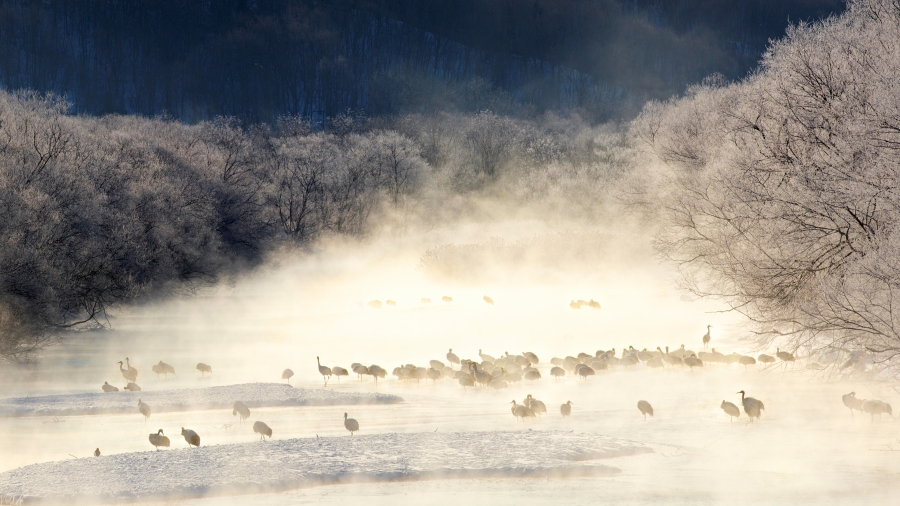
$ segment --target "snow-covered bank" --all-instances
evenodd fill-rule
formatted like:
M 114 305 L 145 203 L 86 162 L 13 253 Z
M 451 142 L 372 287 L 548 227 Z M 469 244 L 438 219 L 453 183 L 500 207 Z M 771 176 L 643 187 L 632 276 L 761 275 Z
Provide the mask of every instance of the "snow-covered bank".
M 404 402 L 401 397 L 389 394 L 342 392 L 320 389 L 295 388 L 287 384 L 273 383 L 249 383 L 243 384 L 202 388 L 134 392 L 92 393 L 56 395 L 0 399 L 0 416 L 28 416 L 32 415 L 63 416 L 136 412 L 138 398 L 151 407 L 154 413 L 208 409 L 231 409 L 235 401 L 241 400 L 250 407 L 348 405 L 373 404 L 390 404 Z
M 413 433 L 284 440 L 204 447 L 189 450 L 179 436 L 173 437 L 173 450 L 151 451 L 37 464 L 0 474 L 0 494 L 26 502 L 113 502 L 154 498 L 198 497 L 204 495 L 228 495 L 283 490 L 339 482 L 406 480 L 492 476 L 502 477 L 611 475 L 620 472 L 616 468 L 584 462 L 587 455 L 594 459 L 651 453 L 653 449 L 643 444 L 595 434 L 554 431 L 519 431 L 511 432 Z

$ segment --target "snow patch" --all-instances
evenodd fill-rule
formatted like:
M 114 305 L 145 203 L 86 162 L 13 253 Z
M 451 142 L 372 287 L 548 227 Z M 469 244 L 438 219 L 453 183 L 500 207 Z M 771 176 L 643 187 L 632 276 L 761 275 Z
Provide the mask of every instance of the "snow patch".
M 234 402 L 239 400 L 251 407 L 347 405 L 372 404 L 390 404 L 403 402 L 402 398 L 395 395 L 375 393 L 336 392 L 331 390 L 298 388 L 282 383 L 249 383 L 236 385 L 170 390 L 161 390 L 134 392 L 124 391 L 109 393 L 92 393 L 10 398 L 0 400 L 0 416 L 69 416 L 136 412 L 138 399 L 149 405 L 154 413 L 211 409 L 232 409 Z
M 544 477 L 613 475 L 621 470 L 608 466 L 584 463 L 587 456 L 627 456 L 654 451 L 643 444 L 595 434 L 554 431 L 516 431 L 512 432 L 410 433 L 283 440 L 132 453 L 36 464 L 0 474 L 0 491 L 27 504 L 37 502 L 81 503 L 112 502 L 271 492 L 325 484 L 353 482 L 486 477 Z M 186 446 L 179 436 L 172 438 L 173 446 Z

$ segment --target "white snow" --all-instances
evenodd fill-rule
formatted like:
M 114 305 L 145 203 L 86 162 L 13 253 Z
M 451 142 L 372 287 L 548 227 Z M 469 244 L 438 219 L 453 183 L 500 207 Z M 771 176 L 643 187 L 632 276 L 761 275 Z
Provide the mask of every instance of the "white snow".
M 274 383 L 249 383 L 243 384 L 202 388 L 129 392 L 68 394 L 0 399 L 0 416 L 27 416 L 31 415 L 58 416 L 87 415 L 136 412 L 138 399 L 149 405 L 154 413 L 208 409 L 231 409 L 235 401 L 241 400 L 250 407 L 347 405 L 401 403 L 404 399 L 395 395 L 375 393 L 363 393 L 317 389 L 296 388 L 286 384 Z
M 568 476 L 609 475 L 620 472 L 617 468 L 585 462 L 587 458 L 598 459 L 654 452 L 643 444 L 595 434 L 557 431 L 515 431 L 511 432 L 409 433 L 281 440 L 213 446 L 188 449 L 180 436 L 172 437 L 173 450 L 150 451 L 36 464 L 0 474 L 0 490 L 10 501 L 35 502 L 112 502 L 161 498 L 197 497 L 203 495 L 230 495 L 285 490 L 317 485 L 355 481 L 382 481 L 474 477 Z

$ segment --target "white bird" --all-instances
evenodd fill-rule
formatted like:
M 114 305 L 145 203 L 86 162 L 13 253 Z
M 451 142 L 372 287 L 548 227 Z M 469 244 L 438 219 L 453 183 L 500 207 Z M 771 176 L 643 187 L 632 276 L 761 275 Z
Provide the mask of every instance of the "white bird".
M 117 387 L 108 384 L 108 382 L 104 382 L 104 383 L 101 388 L 105 392 L 117 392 L 119 391 Z
M 290 379 L 294 374 L 294 372 L 290 369 L 285 369 L 282 373 L 282 379 L 286 379 L 290 385 Z
M 473 363 L 472 365 L 473 369 L 473 373 L 475 381 L 483 386 L 488 385 L 492 380 L 492 376 L 482 370 L 478 370 L 478 365 Z
M 572 403 L 571 401 L 567 401 L 567 403 L 561 404 L 560 409 L 561 415 L 565 418 L 571 415 L 571 407 Z
M 367 368 L 368 370 L 368 374 L 372 376 L 375 380 L 376 386 L 379 378 L 384 378 L 386 375 L 386 370 L 377 365 L 373 364 Z
M 250 411 L 247 405 L 241 401 L 235 401 L 233 408 L 233 416 L 239 415 L 239 420 L 241 423 L 250 416 Z
M 856 398 L 855 392 L 851 392 L 842 396 L 842 401 L 845 406 L 849 408 L 851 412 L 851 416 L 853 416 L 853 411 L 855 410 L 863 412 L 863 400 Z
M 524 423 L 525 417 L 530 417 L 534 418 L 535 414 L 531 409 L 524 405 L 517 404 L 515 400 L 510 402 L 512 403 L 511 412 L 514 416 L 517 419 L 521 418 Z
M 886 413 L 892 417 L 892 409 L 889 404 L 879 400 L 865 400 L 862 405 L 863 411 L 870 414 L 873 422 L 876 414 L 881 418 L 881 414 Z
M 373 308 L 378 309 L 382 308 L 382 304 L 381 301 L 377 300 L 372 300 L 367 303 L 367 306 Z
M 586 380 L 589 375 L 595 375 L 594 369 L 589 366 L 585 364 L 579 364 L 576 368 L 576 374 L 580 376 Z
M 524 379 L 531 381 L 537 380 L 541 378 L 541 375 L 539 371 L 535 369 L 532 369 L 527 371 L 524 375 Z
M 201 376 L 204 376 L 205 373 L 212 373 L 211 368 L 211 366 L 204 363 L 198 363 L 196 367 L 197 370 L 201 372 Z
M 586 304 L 590 307 L 594 309 L 601 309 L 601 307 L 600 303 L 592 299 Z
M 123 368 L 123 362 L 119 360 L 118 364 L 120 365 L 120 371 L 124 378 L 129 381 L 132 382 L 136 381 L 137 374 L 137 370 L 130 366 L 130 364 Z M 128 358 L 126 357 L 125 363 L 128 364 Z
M 546 413 L 547 411 L 545 404 L 543 402 L 533 398 L 531 394 L 528 394 L 525 400 L 523 400 L 524 405 L 525 405 L 535 413 L 533 414 L 539 415 L 542 413 Z
M 483 298 L 483 300 L 487 303 L 491 305 L 494 305 L 494 302 L 492 298 L 486 295 Z
M 394 307 L 396 307 L 397 303 L 393 300 L 392 300 L 389 299 L 384 302 L 389 306 Z
M 740 411 L 738 407 L 732 403 L 723 400 L 720 406 L 727 415 L 729 415 L 731 421 L 735 417 L 740 417 Z
M 358 363 L 353 363 L 351 367 L 354 373 L 356 373 L 361 382 L 363 375 L 368 375 L 369 373 L 368 368 Z
M 508 383 L 504 380 L 502 375 L 494 379 L 490 382 L 489 386 L 495 390 L 499 390 L 504 388 L 508 388 Z
M 349 374 L 347 370 L 341 367 L 337 366 L 336 366 L 332 368 L 332 373 L 340 382 L 340 377 L 343 376 L 348 376 Z
M 738 392 L 742 395 L 742 403 L 745 412 L 750 418 L 752 423 L 754 417 L 760 419 L 761 411 L 765 409 L 764 404 L 760 401 L 754 398 L 749 397 L 745 397 L 745 391 L 742 390 Z
M 182 426 L 181 434 L 189 445 L 190 446 L 200 447 L 200 438 L 198 434 L 194 431 L 189 429 L 184 429 Z
M 453 301 L 452 297 L 448 296 L 444 295 L 446 296 L 442 296 L 442 301 L 447 302 L 449 302 L 448 303 Z
M 776 357 L 785 362 L 791 362 L 795 361 L 795 360 L 794 356 L 790 353 L 785 351 L 781 351 L 778 347 L 776 350 Z
M 492 363 L 497 362 L 495 358 L 487 354 L 482 353 L 482 349 L 479 349 L 479 355 L 482 360 L 483 361 L 487 361 Z
M 150 443 L 158 450 L 160 446 L 170 447 L 170 442 L 169 438 L 165 436 L 162 429 L 159 429 L 157 433 L 151 433 L 148 438 Z
M 126 390 L 134 392 L 141 391 L 141 388 L 136 383 L 130 382 L 123 388 Z
M 685 365 L 688 365 L 692 371 L 693 367 L 703 367 L 703 362 L 692 354 L 691 355 L 683 359 Z
M 145 418 L 145 423 L 151 414 L 151 410 L 149 406 L 145 403 L 143 403 L 141 399 L 139 399 L 138 406 L 139 411 Z
M 460 360 L 458 356 L 452 352 L 452 348 L 451 347 L 446 355 L 446 357 L 449 363 L 452 364 L 460 365 Z
M 359 425 L 356 419 L 348 419 L 348 415 L 345 411 L 344 416 L 344 425 L 347 430 L 351 432 L 351 437 L 355 431 L 359 431 Z
M 707 331 L 702 337 L 702 342 L 705 349 L 708 345 L 711 339 L 710 331 L 711 327 L 711 325 L 707 325 Z
M 261 421 L 256 421 L 253 425 L 253 432 L 260 434 L 260 439 L 265 441 L 265 436 L 268 436 L 271 440 L 272 434 L 272 429 L 267 426 L 268 425 Z
M 318 371 L 323 377 L 324 383 L 327 387 L 327 382 L 332 375 L 332 369 L 326 366 L 321 365 L 319 356 L 317 356 Z
M 637 406 L 640 411 L 644 417 L 645 421 L 647 415 L 654 416 L 653 409 L 649 402 L 645 401 L 646 400 L 642 400 L 638 402 Z

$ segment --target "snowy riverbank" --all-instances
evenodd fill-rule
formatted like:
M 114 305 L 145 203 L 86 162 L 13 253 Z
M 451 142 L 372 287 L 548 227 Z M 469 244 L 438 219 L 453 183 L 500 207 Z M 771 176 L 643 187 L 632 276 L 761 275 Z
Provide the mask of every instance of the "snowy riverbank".
M 0 474 L 0 495 L 17 502 L 88 503 L 255 493 L 355 481 L 380 481 L 475 477 L 492 477 L 613 475 L 620 470 L 587 461 L 648 453 L 654 450 L 643 444 L 595 434 L 554 431 L 517 431 L 513 432 L 412 433 L 283 440 L 203 447 L 190 450 L 179 436 L 172 437 L 172 450 L 141 452 L 36 464 Z
M 109 393 L 86 393 L 0 399 L 0 416 L 69 416 L 136 412 L 138 399 L 149 405 L 155 413 L 209 409 L 231 409 L 235 401 L 239 400 L 251 407 L 347 405 L 376 404 L 391 404 L 403 402 L 402 398 L 396 395 L 373 393 L 337 392 L 333 390 L 296 388 L 286 384 L 274 383 L 250 383 L 202 388 L 132 392 L 124 391 Z

